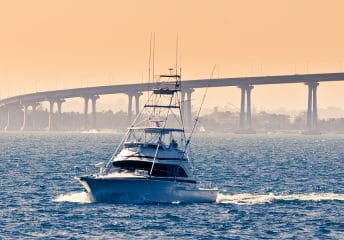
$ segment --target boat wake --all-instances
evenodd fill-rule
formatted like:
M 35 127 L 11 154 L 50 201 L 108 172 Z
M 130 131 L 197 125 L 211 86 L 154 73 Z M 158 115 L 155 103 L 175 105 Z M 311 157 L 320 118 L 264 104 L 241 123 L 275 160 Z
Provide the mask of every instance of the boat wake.
M 276 202 L 303 201 L 312 201 L 316 202 L 325 201 L 344 201 L 344 194 L 326 193 L 316 193 L 300 194 L 280 195 L 276 195 L 272 193 L 266 194 L 250 194 L 246 193 L 238 194 L 232 194 L 218 193 L 216 201 L 217 203 L 226 204 L 252 205 L 257 204 L 263 204 Z
M 72 192 L 70 193 L 62 194 L 58 196 L 54 199 L 52 200 L 55 202 L 66 202 L 83 203 L 90 203 L 94 202 L 92 198 L 88 193 L 84 192 Z
M 238 194 L 234 194 L 218 193 L 217 197 L 216 202 L 222 204 L 229 204 L 248 205 L 263 204 L 277 202 L 303 201 L 312 201 L 316 202 L 325 201 L 344 201 L 344 194 L 326 193 L 318 193 L 300 194 L 280 195 L 276 195 L 272 193 L 266 194 L 252 194 L 246 193 Z M 86 203 L 93 203 L 94 201 L 88 193 L 84 192 L 72 192 L 70 193 L 62 194 L 53 199 L 54 202 L 63 202 Z M 172 204 L 179 204 L 179 202 L 172 202 Z

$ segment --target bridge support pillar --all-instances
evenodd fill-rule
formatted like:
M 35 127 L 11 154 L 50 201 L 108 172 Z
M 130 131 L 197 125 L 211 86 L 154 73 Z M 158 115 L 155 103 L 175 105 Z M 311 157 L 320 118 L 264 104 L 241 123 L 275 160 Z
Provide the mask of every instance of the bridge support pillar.
M 49 117 L 47 130 L 50 131 L 53 129 L 53 121 L 54 109 L 54 105 L 55 101 L 53 100 L 49 100 Z
M 246 88 L 247 98 L 247 120 L 246 118 L 247 122 L 247 130 L 250 132 L 254 131 L 252 129 L 252 124 L 251 107 L 251 91 L 253 88 L 253 86 L 249 86 Z
M 241 87 L 241 100 L 240 117 L 239 130 L 242 130 L 242 132 L 245 128 L 245 104 L 246 92 L 245 87 Z
M 0 132 L 2 130 L 4 130 L 6 123 L 7 116 L 7 112 L 5 107 L 1 107 L 3 108 L 0 107 Z
M 186 101 L 182 101 L 184 102 L 183 107 L 184 117 L 185 121 L 185 125 L 187 128 L 191 128 L 192 126 L 192 107 L 191 100 L 192 92 L 194 92 L 194 89 L 187 89 L 186 91 L 185 89 L 184 98 L 186 93 Z
M 36 113 L 37 115 L 37 107 L 41 104 L 37 103 L 33 103 L 31 104 L 32 110 L 31 116 L 32 122 L 32 129 L 34 129 L 35 130 L 37 125 L 36 122 L 37 118 Z
M 91 99 L 87 96 L 85 96 L 84 99 L 84 130 L 88 130 L 88 107 L 89 99 Z
M 139 92 L 134 95 L 135 99 L 135 113 L 137 117 L 138 115 L 140 110 L 139 99 L 142 94 L 143 93 Z
M 185 93 L 183 90 L 181 93 L 181 104 L 180 108 L 181 106 L 180 113 L 181 111 L 181 116 L 184 122 L 185 122 Z
M 29 105 L 25 104 L 23 106 L 23 120 L 22 125 L 20 129 L 22 131 L 26 130 L 27 128 L 27 117 L 28 109 Z
M 133 95 L 129 93 L 128 96 L 128 123 L 131 124 L 132 118 L 132 105 Z
M 243 86 L 238 86 L 241 90 L 241 98 L 239 126 L 239 131 L 236 133 L 255 133 L 255 132 L 252 127 L 252 120 L 251 101 L 251 92 L 254 86 L 250 85 L 245 85 Z M 245 110 L 245 106 L 246 104 L 246 108 Z
M 98 98 L 99 100 L 99 96 L 93 96 L 91 97 L 92 105 L 92 129 L 97 129 L 96 113 L 96 102 Z
M 23 113 L 23 117 L 22 124 L 20 130 L 23 131 L 27 130 L 29 128 L 36 129 L 35 128 L 35 119 L 36 109 L 39 104 L 39 103 L 34 102 L 32 103 L 28 103 L 22 104 Z M 29 109 L 30 105 L 32 109 L 30 115 L 29 112 L 30 112 Z M 30 122 L 31 124 L 31 128 L 30 127 Z
M 57 105 L 57 110 L 58 114 L 62 114 L 62 103 L 66 101 L 62 99 L 60 100 L 58 100 L 56 101 Z
M 318 118 L 317 101 L 317 88 L 319 84 L 320 83 L 315 83 L 313 87 L 313 129 L 317 131 L 318 129 Z
M 62 104 L 66 101 L 63 99 L 58 99 L 57 101 L 56 99 L 57 107 L 57 114 L 56 129 L 60 129 L 60 125 L 62 117 Z
M 61 118 L 62 110 L 62 103 L 66 101 L 63 99 L 50 99 L 49 102 L 49 118 L 47 130 L 49 131 L 54 130 L 58 130 L 59 128 Z M 54 106 L 55 102 L 57 105 L 57 112 L 55 120 L 54 118 Z M 37 104 L 33 105 L 32 104 L 32 108 L 34 112 L 36 109 Z
M 6 131 L 8 131 L 10 127 L 11 121 L 11 112 L 9 107 L 7 107 L 7 123 L 4 129 Z
M 187 99 L 186 110 L 186 119 L 187 127 L 192 127 L 192 117 L 191 100 L 191 95 L 193 91 L 194 90 L 190 90 L 186 92 Z
M 318 82 L 311 82 L 305 84 L 308 85 L 308 95 L 307 122 L 307 131 L 304 132 L 304 134 L 320 134 L 319 130 L 318 129 L 318 120 L 317 101 L 317 88 L 319 84 Z
M 308 100 L 307 117 L 307 130 L 310 131 L 311 131 L 312 127 L 312 99 L 313 89 L 311 84 L 308 84 Z

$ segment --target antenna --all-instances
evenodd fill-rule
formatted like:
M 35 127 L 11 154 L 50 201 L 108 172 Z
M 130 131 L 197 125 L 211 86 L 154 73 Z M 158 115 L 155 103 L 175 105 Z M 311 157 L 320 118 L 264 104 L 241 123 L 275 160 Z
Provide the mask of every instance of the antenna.
M 152 62 L 153 60 L 152 65 L 152 79 L 154 82 L 154 72 L 155 68 L 154 70 L 155 66 L 155 32 L 153 35 L 153 57 Z
M 151 71 L 151 63 L 152 47 L 152 33 L 150 33 L 149 51 L 149 59 L 148 66 L 149 64 L 148 69 L 148 80 L 147 91 L 148 93 L 150 89 L 150 85 Z M 147 96 L 149 100 L 149 93 Z
M 149 50 L 149 60 L 148 65 L 149 63 L 148 70 L 148 84 L 150 83 L 150 79 L 151 75 L 150 76 L 151 72 L 151 62 L 152 46 L 152 32 L 150 35 Z
M 176 55 L 175 70 L 177 76 L 178 74 L 178 35 L 177 33 L 176 42 Z

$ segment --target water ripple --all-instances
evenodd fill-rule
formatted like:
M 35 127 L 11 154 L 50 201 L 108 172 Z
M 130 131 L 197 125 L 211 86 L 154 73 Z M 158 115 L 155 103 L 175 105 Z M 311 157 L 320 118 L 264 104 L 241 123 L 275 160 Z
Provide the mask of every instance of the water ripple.
M 291 135 L 278 135 L 274 136 L 254 135 L 245 136 L 228 134 L 196 135 L 192 145 L 194 172 L 198 179 L 215 184 L 221 191 L 215 204 L 181 204 L 177 202 L 170 204 L 145 204 L 147 205 L 94 203 L 74 177 L 95 171 L 94 163 L 108 159 L 122 136 L 115 134 L 90 134 L 0 133 L 0 235 L 2 239 L 53 239 L 57 238 L 76 239 L 149 239 L 153 238 L 162 239 L 258 239 L 344 239 L 344 135 L 305 136 Z

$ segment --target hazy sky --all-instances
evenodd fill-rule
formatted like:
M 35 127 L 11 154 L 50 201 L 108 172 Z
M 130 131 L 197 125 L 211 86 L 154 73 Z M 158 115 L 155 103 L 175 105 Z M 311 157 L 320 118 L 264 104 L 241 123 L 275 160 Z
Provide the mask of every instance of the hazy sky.
M 216 71 L 216 77 L 289 74 L 344 71 L 344 31 L 342 25 L 344 21 L 344 2 L 340 0 L 179 0 L 172 1 L 154 0 L 23 0 L 0 0 L 0 98 L 31 92 L 74 87 L 141 82 L 147 80 L 148 51 L 150 34 L 155 32 L 157 43 L 156 73 L 164 73 L 175 61 L 175 47 L 176 35 L 179 34 L 180 56 L 184 79 L 208 78 L 214 63 L 219 66 Z M 289 109 L 306 109 L 306 87 L 302 85 L 257 86 L 253 91 L 253 105 L 259 109 L 277 109 L 281 107 Z M 319 107 L 334 106 L 341 107 L 344 100 L 344 83 L 320 84 L 319 91 Z M 207 98 L 207 106 L 239 106 L 239 89 L 233 88 L 212 89 Z M 120 99 L 107 97 L 102 99 L 104 103 L 126 101 L 123 95 Z M 194 94 L 195 104 L 201 98 L 202 90 Z

